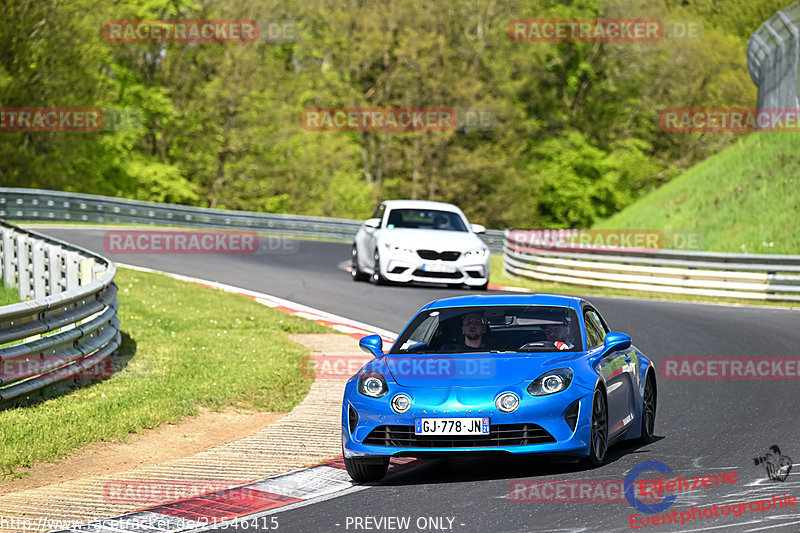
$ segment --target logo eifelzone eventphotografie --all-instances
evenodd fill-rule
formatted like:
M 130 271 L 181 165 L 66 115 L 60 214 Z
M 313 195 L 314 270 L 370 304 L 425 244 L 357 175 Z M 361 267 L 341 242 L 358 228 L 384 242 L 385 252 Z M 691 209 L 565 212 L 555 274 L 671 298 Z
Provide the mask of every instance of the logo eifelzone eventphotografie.
M 760 457 L 752 458 L 756 466 L 763 466 L 767 473 L 768 479 L 772 481 L 785 481 L 790 473 L 792 466 L 792 461 L 788 456 L 782 455 L 780 449 L 777 445 L 772 445 L 766 455 Z

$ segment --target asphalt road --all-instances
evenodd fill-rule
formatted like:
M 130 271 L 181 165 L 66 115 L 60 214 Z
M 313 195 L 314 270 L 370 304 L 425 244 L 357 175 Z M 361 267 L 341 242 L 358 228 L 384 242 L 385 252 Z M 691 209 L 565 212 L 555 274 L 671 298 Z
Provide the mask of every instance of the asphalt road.
M 609 451 L 609 462 L 596 470 L 584 471 L 572 464 L 551 463 L 542 458 L 437 460 L 368 489 L 278 513 L 279 531 L 461 531 L 465 532 L 568 531 L 598 532 L 631 530 L 630 515 L 637 513 L 627 502 L 519 502 L 509 499 L 509 486 L 522 479 L 561 480 L 620 480 L 641 461 L 661 461 L 683 476 L 704 476 L 735 469 L 738 482 L 681 493 L 668 511 L 690 511 L 691 506 L 724 505 L 786 494 L 800 496 L 800 386 L 793 380 L 747 381 L 660 380 L 659 384 L 659 401 L 656 426 L 657 441 L 644 447 L 616 446 Z M 249 255 L 109 255 L 103 250 L 102 231 L 49 228 L 41 231 L 101 253 L 116 261 L 223 282 L 281 297 L 398 332 L 416 309 L 431 300 L 468 291 L 420 287 L 379 287 L 366 283 L 353 283 L 339 265 L 350 257 L 348 244 L 296 240 L 293 253 Z M 636 346 L 656 362 L 667 356 L 797 356 L 800 343 L 800 315 L 799 311 L 590 297 L 612 328 L 630 333 Z M 699 519 L 680 525 L 654 525 L 638 528 L 648 531 L 800 531 L 800 506 Z M 793 458 L 794 468 L 786 481 L 769 481 L 764 466 L 755 466 L 753 458 L 765 455 L 771 445 L 778 445 L 784 455 Z M 375 522 L 389 517 L 409 517 L 409 528 L 397 528 L 397 522 Z

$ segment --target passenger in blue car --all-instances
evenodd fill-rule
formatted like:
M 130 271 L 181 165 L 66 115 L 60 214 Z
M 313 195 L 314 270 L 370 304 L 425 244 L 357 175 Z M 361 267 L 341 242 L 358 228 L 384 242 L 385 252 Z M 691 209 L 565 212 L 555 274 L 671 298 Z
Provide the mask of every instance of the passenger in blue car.
M 444 351 L 457 351 L 461 350 L 468 351 L 472 351 L 487 347 L 485 343 L 485 339 L 487 332 L 487 327 L 484 319 L 482 315 L 478 313 L 468 313 L 462 317 L 462 332 L 464 339 L 462 343 L 452 344 L 445 344 L 440 348 Z

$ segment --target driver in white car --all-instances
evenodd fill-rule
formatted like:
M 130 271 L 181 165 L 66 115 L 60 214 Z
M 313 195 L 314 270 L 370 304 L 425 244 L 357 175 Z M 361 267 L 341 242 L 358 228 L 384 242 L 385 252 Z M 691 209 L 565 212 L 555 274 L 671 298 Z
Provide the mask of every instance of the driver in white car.
M 434 218 L 433 225 L 433 229 L 440 229 L 447 230 L 451 228 L 449 219 L 443 215 L 438 215 Z

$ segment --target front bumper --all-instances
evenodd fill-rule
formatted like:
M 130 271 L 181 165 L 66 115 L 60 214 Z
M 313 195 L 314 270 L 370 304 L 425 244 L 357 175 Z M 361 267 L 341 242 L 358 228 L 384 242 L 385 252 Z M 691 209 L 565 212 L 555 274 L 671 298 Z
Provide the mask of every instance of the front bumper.
M 346 389 L 342 413 L 342 440 L 344 457 L 391 456 L 472 455 L 486 453 L 529 454 L 533 453 L 584 456 L 589 455 L 589 444 L 592 391 L 573 383 L 567 390 L 546 397 L 533 397 L 522 388 L 508 387 L 502 390 L 514 392 L 520 397 L 520 406 L 513 413 L 502 413 L 493 405 L 496 394 L 486 391 L 482 394 L 475 389 L 470 390 L 409 388 L 391 384 L 389 393 L 378 399 L 368 398 L 358 393 L 351 381 Z M 455 439 L 444 445 L 432 444 L 424 439 L 417 441 L 425 446 L 402 446 L 366 444 L 365 440 L 376 442 L 376 433 L 380 435 L 386 426 L 410 426 L 412 436 L 415 418 L 488 417 L 492 427 L 528 424 L 538 426 L 553 438 L 551 442 L 510 445 L 463 445 Z M 394 412 L 390 406 L 391 398 L 401 391 L 413 398 L 410 412 L 401 415 Z M 564 416 L 576 402 L 578 407 L 577 422 L 573 431 Z M 351 408 L 357 413 L 358 421 L 352 425 Z M 481 396 L 485 397 L 485 401 L 474 401 Z
M 384 254 L 381 258 L 381 274 L 388 280 L 399 283 L 407 283 L 412 281 L 430 283 L 464 284 L 474 286 L 484 285 L 488 280 L 489 270 L 489 256 L 482 258 L 461 256 L 457 261 L 427 260 L 423 259 L 414 254 L 400 254 L 394 255 Z

